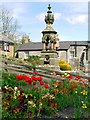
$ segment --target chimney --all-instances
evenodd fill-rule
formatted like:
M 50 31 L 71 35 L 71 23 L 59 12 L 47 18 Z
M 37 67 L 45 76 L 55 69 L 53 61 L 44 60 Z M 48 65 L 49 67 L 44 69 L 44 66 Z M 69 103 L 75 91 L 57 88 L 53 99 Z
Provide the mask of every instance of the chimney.
M 29 36 L 23 36 L 22 40 L 22 44 L 27 43 L 31 42 L 30 41 Z

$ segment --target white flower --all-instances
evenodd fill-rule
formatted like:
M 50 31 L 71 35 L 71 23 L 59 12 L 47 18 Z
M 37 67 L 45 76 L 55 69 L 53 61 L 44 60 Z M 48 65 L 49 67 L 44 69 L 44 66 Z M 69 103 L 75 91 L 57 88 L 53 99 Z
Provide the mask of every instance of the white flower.
M 50 95 L 50 99 L 54 99 L 55 98 L 54 95 Z
M 17 94 L 20 95 L 20 92 L 19 89 Z
M 36 104 L 32 101 L 28 101 L 28 104 L 33 106 L 30 107 L 36 107 Z
M 17 89 L 17 87 L 14 87 L 15 92 Z
M 28 104 L 32 104 L 31 105 L 35 103 L 32 101 L 28 101 Z
M 14 96 L 14 100 L 15 99 L 18 97 Z
M 4 87 L 6 88 L 7 89 L 8 89 L 8 85 Z
M 28 96 L 29 95 L 25 95 L 26 99 Z

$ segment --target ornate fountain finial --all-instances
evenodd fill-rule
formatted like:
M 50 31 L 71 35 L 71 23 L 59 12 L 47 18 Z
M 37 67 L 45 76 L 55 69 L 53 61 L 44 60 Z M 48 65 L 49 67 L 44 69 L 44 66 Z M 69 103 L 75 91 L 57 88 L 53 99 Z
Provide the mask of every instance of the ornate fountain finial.
M 45 20 L 46 24 L 53 24 L 54 20 L 54 15 L 52 15 L 51 7 L 49 3 L 48 8 L 47 15 L 45 16 Z
M 52 9 L 51 8 L 50 3 L 48 6 L 48 10 Z

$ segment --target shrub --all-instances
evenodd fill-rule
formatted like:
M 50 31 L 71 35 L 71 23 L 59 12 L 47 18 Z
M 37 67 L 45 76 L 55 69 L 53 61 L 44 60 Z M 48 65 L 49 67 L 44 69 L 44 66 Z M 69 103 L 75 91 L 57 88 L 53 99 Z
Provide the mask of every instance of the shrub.
M 61 70 L 71 70 L 71 66 L 67 63 L 65 63 L 67 62 L 63 60 L 59 60 L 59 65 Z
M 64 60 L 59 60 L 59 64 L 66 64 L 66 61 Z
M 71 70 L 71 66 L 68 64 L 60 64 L 60 69 L 63 70 Z

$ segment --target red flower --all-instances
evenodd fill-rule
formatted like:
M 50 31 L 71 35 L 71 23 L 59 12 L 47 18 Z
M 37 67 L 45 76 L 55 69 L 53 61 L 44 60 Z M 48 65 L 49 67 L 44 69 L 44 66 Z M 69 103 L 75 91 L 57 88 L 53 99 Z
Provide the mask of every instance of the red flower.
M 27 84 L 31 84 L 32 83 L 32 79 L 30 77 L 26 76 L 24 76 L 24 80 Z
M 9 93 L 13 93 L 13 90 L 11 89 L 7 91 L 9 91 Z
M 70 75 L 70 76 L 67 77 L 70 79 L 72 79 L 74 77 Z
M 18 99 L 19 101 L 23 101 L 23 97 L 20 95 L 18 95 Z
M 40 81 L 40 85 L 44 85 L 44 82 L 42 81 Z
M 20 90 L 20 94 L 24 93 L 24 91 L 21 87 Z
M 29 74 L 32 74 L 32 72 L 29 72 Z
M 2 88 L 2 91 L 6 93 L 7 89 L 6 88 Z
M 80 76 L 76 76 L 76 79 L 80 79 Z
M 61 81 L 57 83 L 60 85 L 63 85 L 63 82 Z
M 46 89 L 50 87 L 49 86 L 48 84 L 45 84 L 45 87 Z
M 30 77 L 33 79 L 31 80 L 36 80 L 36 77 L 34 76 Z
M 88 82 L 90 82 L 90 78 L 88 78 Z
M 16 80 L 23 80 L 23 76 L 22 75 L 18 75 L 17 77 L 16 75 Z
M 39 81 L 42 81 L 42 77 L 40 76 L 41 77 L 37 77 L 38 82 Z
M 9 94 L 7 97 L 8 100 L 11 100 L 12 98 Z
M 35 71 L 34 74 L 38 74 L 39 73 Z
M 23 77 L 24 81 L 27 77 L 25 74 Z
M 33 85 L 36 85 L 36 82 L 33 82 Z

